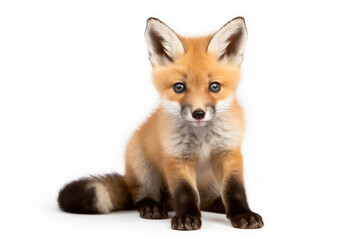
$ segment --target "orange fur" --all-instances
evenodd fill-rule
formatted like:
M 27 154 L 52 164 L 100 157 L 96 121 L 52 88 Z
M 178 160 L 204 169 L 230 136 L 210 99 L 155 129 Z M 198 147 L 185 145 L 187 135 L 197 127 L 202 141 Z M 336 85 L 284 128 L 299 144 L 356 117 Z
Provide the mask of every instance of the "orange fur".
M 212 36 L 207 37 L 191 38 L 181 38 L 186 53 L 169 66 L 158 66 L 153 68 L 153 81 L 161 97 L 168 100 L 177 102 L 181 105 L 189 103 L 197 107 L 203 107 L 209 103 L 216 105 L 218 101 L 225 99 L 230 95 L 235 95 L 235 91 L 240 79 L 240 69 L 239 65 L 220 64 L 213 54 L 207 53 L 206 48 Z M 161 105 L 157 110 L 153 113 L 134 135 L 129 143 L 126 157 L 127 171 L 125 178 L 130 186 L 136 185 L 131 181 L 136 181 L 133 172 L 142 170 L 132 168 L 134 156 L 134 148 L 141 149 L 144 157 L 154 165 L 166 183 L 170 185 L 170 191 L 177 179 L 187 179 L 192 182 L 196 181 L 193 175 L 194 167 L 187 164 L 177 164 L 174 156 L 167 152 L 165 145 L 169 137 L 175 129 L 172 129 L 171 120 Z M 242 133 L 244 128 L 242 111 L 235 98 L 234 99 L 227 114 L 233 131 Z M 176 94 L 172 88 L 175 82 L 186 82 L 187 90 L 186 94 Z M 239 168 L 239 173 L 242 173 L 242 162 L 237 161 L 232 164 L 230 159 L 223 165 L 225 172 L 229 168 Z M 208 91 L 208 86 L 210 81 L 215 81 L 220 83 L 222 88 L 219 93 L 212 93 Z M 240 142 L 237 143 L 232 151 L 240 153 Z M 217 167 L 214 169 L 223 169 Z M 218 165 L 223 163 L 215 163 Z
M 67 185 L 59 194 L 59 204 L 62 209 L 72 212 L 103 213 L 135 207 L 140 211 L 140 216 L 144 218 L 166 218 L 168 209 L 175 209 L 176 215 L 172 220 L 172 229 L 189 230 L 199 229 L 201 225 L 200 209 L 227 214 L 234 227 L 247 228 L 258 228 L 263 226 L 261 218 L 258 214 L 252 212 L 248 206 L 243 183 L 243 165 L 241 151 L 241 142 L 244 129 L 243 112 L 236 99 L 236 90 L 241 74 L 240 67 L 247 38 L 245 23 L 243 18 L 235 18 L 213 35 L 195 38 L 186 38 L 178 35 L 159 20 L 150 17 L 145 33 L 145 37 L 153 70 L 152 78 L 162 102 L 154 112 L 134 134 L 128 144 L 126 152 L 126 172 L 124 177 L 117 175 L 108 175 L 77 180 Z

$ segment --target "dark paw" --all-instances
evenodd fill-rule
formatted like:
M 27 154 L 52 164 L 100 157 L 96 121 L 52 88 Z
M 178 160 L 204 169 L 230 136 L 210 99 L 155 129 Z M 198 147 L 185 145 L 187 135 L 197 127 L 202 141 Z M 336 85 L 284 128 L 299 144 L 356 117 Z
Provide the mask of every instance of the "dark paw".
M 196 230 L 200 229 L 201 225 L 201 218 L 198 216 L 176 216 L 172 218 L 171 225 L 172 229 L 177 230 Z
M 153 200 L 147 199 L 148 200 L 143 200 L 136 204 L 140 213 L 140 217 L 142 218 L 149 219 L 164 219 L 168 217 L 168 211 L 161 205 Z
M 246 213 L 238 214 L 228 218 L 230 219 L 230 220 L 233 226 L 233 227 L 237 228 L 246 229 L 254 229 L 261 228 L 265 225 L 264 224 L 260 215 L 256 213 L 252 212 L 248 212 Z
M 222 200 L 220 196 L 219 198 L 215 199 L 210 206 L 206 210 L 211 212 L 222 213 L 224 214 L 225 212 L 225 208 Z

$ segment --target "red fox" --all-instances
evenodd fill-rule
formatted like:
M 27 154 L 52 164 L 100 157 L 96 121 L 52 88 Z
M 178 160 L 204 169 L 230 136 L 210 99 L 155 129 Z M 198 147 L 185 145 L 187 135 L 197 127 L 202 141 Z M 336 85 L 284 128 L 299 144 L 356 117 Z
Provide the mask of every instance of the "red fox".
M 244 129 L 243 113 L 235 97 L 236 89 L 240 79 L 240 66 L 242 62 L 247 38 L 247 31 L 244 18 L 238 17 L 230 21 L 212 35 L 194 38 L 182 37 L 156 18 L 148 18 L 145 33 L 145 38 L 153 71 L 153 81 L 161 100 L 157 109 L 134 134 L 128 144 L 126 152 L 126 175 L 110 174 L 98 177 L 92 176 L 74 181 L 66 185 L 59 193 L 58 202 L 61 209 L 67 212 L 78 213 L 107 213 L 120 210 L 138 209 L 140 217 L 148 219 L 163 219 L 168 217 L 168 211 L 176 211 L 171 221 L 171 227 L 176 230 L 195 230 L 201 227 L 201 210 L 226 214 L 234 228 L 256 229 L 264 226 L 260 215 L 251 211 L 248 205 L 245 192 L 243 176 L 243 161 L 240 148 Z

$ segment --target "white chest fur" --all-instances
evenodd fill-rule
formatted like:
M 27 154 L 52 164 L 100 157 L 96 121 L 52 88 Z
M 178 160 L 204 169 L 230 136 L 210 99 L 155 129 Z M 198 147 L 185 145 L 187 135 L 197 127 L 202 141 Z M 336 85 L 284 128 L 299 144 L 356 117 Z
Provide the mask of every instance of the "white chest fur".
M 232 126 L 222 119 L 215 118 L 206 125 L 199 127 L 190 125 L 185 121 L 181 121 L 176 123 L 175 131 L 171 135 L 167 143 L 167 150 L 172 154 L 179 157 L 195 156 L 200 164 L 209 160 L 212 153 L 233 148 L 240 142 L 242 133 L 234 130 L 234 126 Z

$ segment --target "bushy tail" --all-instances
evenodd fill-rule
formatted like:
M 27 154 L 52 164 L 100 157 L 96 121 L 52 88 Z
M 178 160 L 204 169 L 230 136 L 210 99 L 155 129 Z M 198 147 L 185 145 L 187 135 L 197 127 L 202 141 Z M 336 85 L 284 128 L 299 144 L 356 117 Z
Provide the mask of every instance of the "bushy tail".
M 59 192 L 58 201 L 60 208 L 66 212 L 77 213 L 87 213 L 91 214 L 98 213 L 108 213 L 113 211 L 131 209 L 133 208 L 131 198 L 129 194 L 128 188 L 122 176 L 118 174 L 108 174 L 103 176 L 93 176 L 73 181 L 64 186 Z

